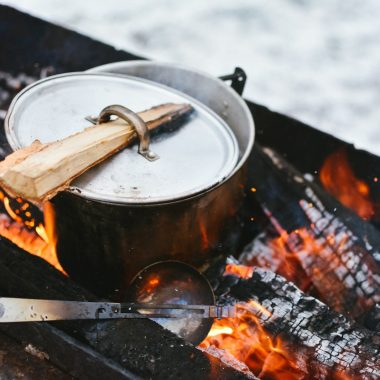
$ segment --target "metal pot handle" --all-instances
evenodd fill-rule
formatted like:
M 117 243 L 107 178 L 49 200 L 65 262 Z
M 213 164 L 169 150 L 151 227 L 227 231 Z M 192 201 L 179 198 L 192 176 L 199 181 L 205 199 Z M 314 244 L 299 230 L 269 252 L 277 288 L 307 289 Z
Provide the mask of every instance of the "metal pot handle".
M 137 114 L 131 110 L 124 106 L 118 105 L 111 105 L 106 107 L 101 111 L 97 120 L 97 124 L 103 123 L 109 121 L 111 116 L 115 115 L 124 120 L 134 127 L 138 136 L 139 140 L 139 145 L 138 152 L 145 158 L 150 161 L 156 161 L 160 157 L 149 149 L 150 143 L 150 137 L 149 130 L 146 124 L 142 118 Z
M 223 81 L 231 81 L 231 86 L 241 97 L 244 90 L 247 78 L 247 76 L 244 70 L 239 67 L 236 67 L 234 73 L 218 77 Z

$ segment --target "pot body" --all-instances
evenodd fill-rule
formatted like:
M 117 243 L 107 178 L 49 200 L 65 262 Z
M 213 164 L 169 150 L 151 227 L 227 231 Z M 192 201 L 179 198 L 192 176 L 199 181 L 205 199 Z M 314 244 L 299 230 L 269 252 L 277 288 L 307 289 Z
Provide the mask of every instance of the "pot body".
M 173 259 L 185 262 L 199 268 L 221 252 L 234 253 L 239 236 L 238 210 L 243 200 L 243 185 L 245 178 L 244 167 L 222 186 L 194 198 L 172 203 L 144 206 L 116 205 L 86 200 L 74 194 L 65 192 L 53 199 L 57 240 L 57 252 L 60 263 L 71 277 L 91 290 L 97 295 L 122 300 L 129 283 L 139 270 L 157 261 Z
M 73 279 L 84 285 L 99 296 L 105 296 L 121 301 L 131 279 L 144 267 L 157 261 L 173 259 L 191 264 L 199 268 L 221 252 L 234 254 L 239 238 L 239 230 L 238 211 L 243 202 L 247 159 L 253 145 L 254 129 L 252 117 L 246 105 L 236 93 L 220 80 L 195 70 L 169 65 L 143 61 L 130 61 L 97 68 L 94 70 L 115 73 L 132 75 L 156 81 L 181 91 L 199 100 L 214 111 L 228 123 L 238 140 L 240 154 L 238 164 L 230 176 L 216 186 L 196 195 L 171 202 L 156 204 L 118 204 L 91 200 L 74 193 L 64 192 L 54 198 L 55 218 L 58 257 L 63 267 Z

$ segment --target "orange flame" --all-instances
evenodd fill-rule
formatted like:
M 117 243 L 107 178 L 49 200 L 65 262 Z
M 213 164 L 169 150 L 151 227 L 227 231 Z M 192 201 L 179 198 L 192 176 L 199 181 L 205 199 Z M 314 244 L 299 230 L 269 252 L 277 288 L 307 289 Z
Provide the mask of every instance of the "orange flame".
M 250 370 L 257 376 L 261 378 L 272 378 L 293 380 L 294 379 L 302 379 L 301 372 L 297 367 L 297 363 L 289 353 L 280 337 L 271 337 L 266 331 L 261 324 L 258 315 L 266 319 L 271 317 L 271 313 L 256 301 L 251 300 L 249 303 L 242 303 L 237 305 L 237 316 L 233 318 L 217 320 L 216 319 L 208 336 L 199 346 L 203 350 L 207 352 L 209 348 L 215 347 L 226 352 L 247 365 Z
M 253 271 L 254 271 L 254 267 L 247 266 L 243 265 L 231 264 L 227 264 L 225 270 L 224 275 L 233 275 L 246 279 L 252 277 Z
M 267 240 L 256 247 L 252 255 L 244 258 L 244 264 L 253 267 L 267 268 L 284 277 L 289 281 L 294 282 L 301 290 L 305 291 L 311 286 L 311 279 L 306 274 L 302 266 L 299 256 L 288 246 L 289 240 L 305 235 L 308 232 L 301 229 L 289 234 L 284 230 L 279 231 L 280 236 Z M 317 253 L 318 249 L 311 252 Z M 234 274 L 238 274 L 236 270 Z
M 236 317 L 227 319 L 215 320 L 208 335 L 198 348 L 218 358 L 224 362 L 243 372 L 251 371 L 254 375 L 261 379 L 292 380 L 303 380 L 312 377 L 308 368 L 307 357 L 296 355 L 290 345 L 279 335 L 273 336 L 265 329 L 264 324 L 272 318 L 273 314 L 264 305 L 253 299 L 247 302 L 236 304 Z M 321 373 L 326 373 L 327 378 L 334 380 L 352 380 L 357 378 L 341 370 L 335 369 L 321 368 Z M 255 268 L 248 266 L 243 270 L 244 265 L 229 264 L 225 274 L 232 271 L 238 276 L 237 272 L 242 273 L 242 278 L 246 278 L 246 273 L 251 272 L 251 277 Z M 231 357 L 237 360 L 235 362 Z
M 36 223 L 31 214 L 28 210 L 29 204 L 20 198 L 17 199 L 18 204 L 20 204 L 20 209 L 15 209 L 11 207 L 10 198 L 0 191 L 0 200 L 3 201 L 5 209 L 11 218 L 4 214 L 0 214 L 0 235 L 6 238 L 24 250 L 32 254 L 40 257 L 49 263 L 57 269 L 66 275 L 58 260 L 56 250 L 56 237 L 54 227 L 54 210 L 52 204 L 48 202 L 44 205 L 43 211 L 44 215 L 44 223 L 39 223 L 36 227 Z M 29 217 L 29 220 L 24 220 L 20 215 L 20 210 L 25 211 L 25 215 Z
M 361 217 L 366 220 L 371 219 L 375 213 L 375 209 L 370 196 L 370 189 L 366 182 L 357 178 L 356 177 L 349 163 L 347 153 L 345 149 L 340 149 L 328 156 L 325 160 L 320 171 L 320 180 L 327 191 L 341 202 L 345 206 L 353 210 Z
M 150 294 L 159 286 L 160 282 L 160 278 L 157 276 L 151 276 L 150 280 L 148 281 L 146 285 L 142 290 L 142 292 Z
M 289 233 L 277 226 L 277 231 L 281 236 L 266 241 L 264 246 L 258 245 L 251 253 L 244 258 L 244 264 L 252 266 L 267 268 L 291 281 L 304 292 L 312 289 L 314 295 L 318 294 L 318 298 L 339 313 L 348 314 L 354 318 L 360 315 L 379 301 L 378 291 L 379 287 L 377 276 L 367 275 L 366 286 L 363 291 L 357 284 L 359 281 L 355 279 L 355 273 L 359 273 L 364 270 L 370 273 L 378 273 L 377 268 L 368 257 L 360 259 L 361 255 L 359 250 L 354 257 L 355 248 L 355 240 L 350 233 L 342 228 L 336 228 L 337 224 L 331 223 L 330 227 L 323 228 L 323 234 L 316 226 L 304 227 Z M 347 292 L 351 292 L 351 303 L 347 303 Z M 355 308 L 350 304 L 354 302 Z M 338 231 L 337 235 L 334 230 Z

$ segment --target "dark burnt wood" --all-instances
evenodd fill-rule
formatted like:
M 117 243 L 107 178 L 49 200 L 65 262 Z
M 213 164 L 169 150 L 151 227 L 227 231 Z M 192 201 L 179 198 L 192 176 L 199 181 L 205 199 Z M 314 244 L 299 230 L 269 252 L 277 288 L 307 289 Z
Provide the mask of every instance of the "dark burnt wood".
M 361 149 L 356 149 L 354 145 L 346 142 L 329 134 L 312 127 L 295 119 L 271 110 L 266 107 L 247 101 L 255 122 L 256 130 L 256 140 L 263 146 L 270 147 L 278 152 L 284 158 L 298 169 L 301 173 L 310 173 L 318 177 L 320 169 L 327 156 L 339 150 L 344 149 L 347 154 L 349 162 L 353 169 L 356 176 L 364 181 L 369 185 L 371 197 L 374 203 L 380 202 L 380 188 L 377 183 L 373 181 L 374 176 L 380 178 L 380 157 Z M 378 214 L 375 219 L 376 226 L 379 227 Z
M 369 223 L 364 221 L 353 212 L 343 206 L 328 194 L 316 183 L 309 181 L 277 153 L 267 148 L 261 148 L 257 143 L 253 152 L 249 184 L 257 190 L 251 194 L 252 201 L 258 201 L 265 212 L 271 225 L 271 230 L 283 236 L 285 260 L 291 260 L 290 265 L 299 266 L 291 280 L 300 285 L 306 279 L 301 276 L 307 276 L 321 300 L 337 311 L 359 319 L 372 309 L 380 298 L 380 237 L 377 230 Z M 243 262 L 254 264 L 258 255 L 270 255 L 270 241 L 274 235 L 269 234 L 260 245 L 257 240 L 245 249 Z M 267 252 L 262 250 L 263 246 L 269 247 Z M 262 234 L 258 239 L 263 239 Z
M 301 378 L 314 379 L 340 379 L 344 378 L 368 380 L 378 379 L 380 375 L 380 335 L 364 328 L 332 310 L 323 303 L 299 290 L 295 285 L 289 282 L 284 278 L 268 270 L 260 268 L 255 269 L 251 279 L 242 279 L 231 275 L 223 277 L 224 265 L 219 265 L 219 272 L 215 267 L 211 277 L 214 281 L 219 301 L 230 304 L 254 300 L 266 308 L 271 314 L 263 313 L 258 309 L 255 314 L 264 328 L 272 338 L 282 339 L 285 343 L 284 348 L 298 365 L 298 370 Z
M 86 379 L 90 380 L 99 378 L 107 380 L 139 380 L 141 377 L 102 355 L 84 342 L 82 342 L 61 330 L 49 324 L 39 323 L 14 323 L 10 324 L 0 324 L 0 330 L 11 337 L 25 347 L 30 345 L 34 347 L 48 358 L 49 362 L 62 369 L 73 378 L 78 379 Z
M 130 378 L 136 377 L 162 379 L 210 379 L 214 378 L 237 379 L 243 379 L 247 377 L 210 356 L 202 352 L 153 322 L 148 320 L 125 320 L 100 322 L 92 321 L 78 321 L 58 322 L 49 324 L 41 323 L 13 324 L 3 325 L 7 333 L 21 340 L 32 341 L 48 353 L 52 361 L 62 356 L 59 362 L 60 366 L 64 362 L 65 368 L 74 367 L 81 362 L 73 356 L 65 355 L 64 345 L 59 349 L 56 336 L 65 331 L 65 338 L 75 337 L 83 344 L 115 363 L 115 368 L 120 366 L 128 371 Z M 42 260 L 23 251 L 4 239 L 0 239 L 0 246 L 0 294 L 4 296 L 70 300 L 95 300 L 94 296 L 78 286 Z M 52 329 L 54 325 L 54 335 L 45 329 Z
M 44 354 L 40 352 L 30 345 L 26 346 L 21 345 L 11 338 L 1 333 L 0 334 L 0 378 L 3 380 L 39 380 L 43 379 L 50 380 L 69 380 L 74 378 L 66 374 L 44 358 Z

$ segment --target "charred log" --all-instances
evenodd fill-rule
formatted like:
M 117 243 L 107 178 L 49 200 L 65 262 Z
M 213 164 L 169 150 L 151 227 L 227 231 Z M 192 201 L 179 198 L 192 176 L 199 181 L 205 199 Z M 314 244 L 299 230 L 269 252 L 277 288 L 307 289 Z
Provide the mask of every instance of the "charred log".
M 281 274 L 293 281 L 299 286 L 309 290 L 334 310 L 359 320 L 364 317 L 380 301 L 380 238 L 376 229 L 369 223 L 364 221 L 353 212 L 343 206 L 313 182 L 308 180 L 281 157 L 271 150 L 256 145 L 253 156 L 250 184 L 255 191 L 252 195 L 262 206 L 268 217 L 271 227 L 268 234 L 262 235 L 246 248 L 241 258 L 244 264 L 258 264 L 266 255 L 272 263 L 276 261 Z M 290 267 L 291 273 L 287 272 L 286 266 Z M 273 231 L 277 233 L 273 240 Z
M 257 268 L 250 279 L 244 279 L 229 275 L 215 282 L 219 302 L 230 303 L 248 303 L 248 311 L 256 317 L 269 335 L 274 339 L 282 339 L 284 343 L 284 354 L 288 360 L 297 363 L 296 367 L 302 377 L 294 378 L 323 379 L 377 379 L 380 375 L 380 335 L 364 328 L 332 310 L 320 301 L 303 293 L 293 284 L 287 281 L 282 277 L 268 270 Z M 262 373 L 260 377 L 264 378 L 271 378 Z M 220 274 L 225 269 L 221 265 Z
M 370 196 L 374 203 L 380 202 L 380 188 L 377 182 L 372 181 L 374 177 L 380 178 L 380 161 L 379 157 L 363 150 L 356 149 L 354 145 L 348 143 L 299 121 L 279 113 L 272 111 L 265 107 L 248 101 L 248 105 L 251 111 L 255 121 L 257 140 L 261 146 L 266 146 L 273 149 L 299 170 L 304 173 L 310 173 L 318 175 L 321 167 L 327 157 L 333 153 L 343 149 L 347 152 L 349 161 L 353 168 L 356 175 L 370 186 Z M 379 226 L 379 213 L 377 213 L 377 226 Z
M 0 378 L 3 380 L 38 380 L 42 379 L 51 380 L 68 380 L 73 378 L 66 374 L 46 360 L 47 358 L 44 353 L 40 351 L 31 345 L 24 346 L 24 347 L 5 335 L 0 333 Z
M 197 349 L 155 323 L 148 320 L 125 320 L 100 322 L 88 321 L 73 321 L 44 324 L 39 323 L 15 324 L 0 325 L 3 329 L 16 338 L 33 343 L 44 351 L 48 353 L 52 360 L 58 356 L 55 352 L 57 342 L 46 329 L 54 326 L 55 332 L 58 336 L 61 330 L 65 332 L 65 336 L 74 337 L 86 345 L 116 364 L 132 372 L 134 376 L 140 376 L 144 378 L 167 379 L 188 378 L 207 379 L 211 378 L 244 379 L 245 375 L 223 364 L 218 360 Z M 4 239 L 0 239 L 1 252 L 0 257 L 0 289 L 2 296 L 71 300 L 95 300 L 94 296 L 78 286 L 48 264 L 39 258 L 26 253 Z M 68 367 L 72 364 L 69 357 Z
M 101 378 L 107 380 L 137 380 L 142 378 L 110 359 L 104 356 L 84 342 L 79 341 L 63 331 L 49 324 L 33 323 L 19 323 L 5 324 L 0 324 L 0 330 L 8 335 L 25 347 L 32 347 L 37 351 L 42 353 L 49 362 L 62 369 L 74 378 L 83 379 L 88 379 Z

